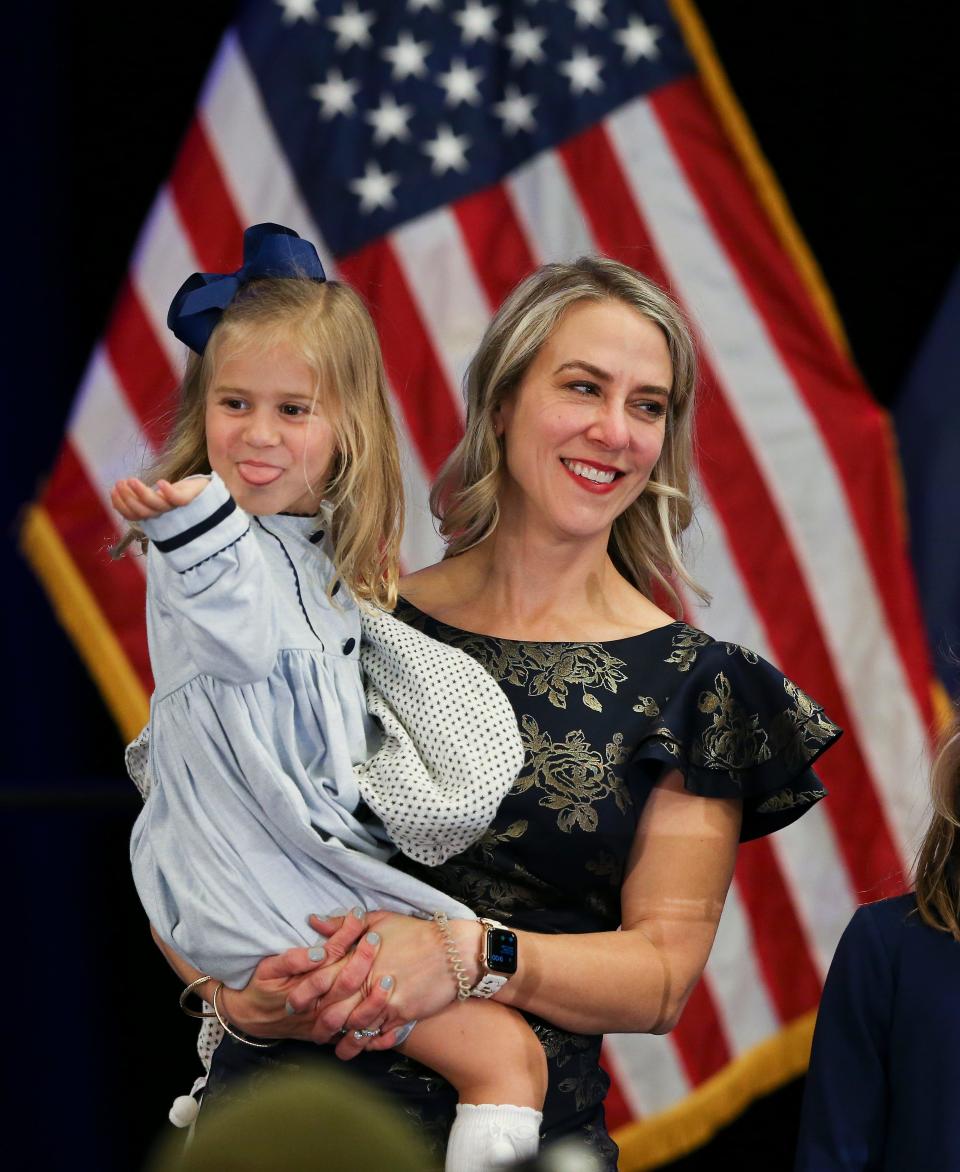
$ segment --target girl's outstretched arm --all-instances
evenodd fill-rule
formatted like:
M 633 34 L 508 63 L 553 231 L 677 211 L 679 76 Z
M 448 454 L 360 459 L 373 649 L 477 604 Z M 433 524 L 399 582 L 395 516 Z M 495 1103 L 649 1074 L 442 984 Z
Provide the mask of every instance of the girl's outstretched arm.
M 150 488 L 137 478 L 127 478 L 117 482 L 111 492 L 111 504 L 128 521 L 135 524 L 158 516 L 174 508 L 186 505 L 204 490 L 209 482 L 206 477 L 190 477 L 173 483 L 165 480 L 159 480 L 154 488 Z

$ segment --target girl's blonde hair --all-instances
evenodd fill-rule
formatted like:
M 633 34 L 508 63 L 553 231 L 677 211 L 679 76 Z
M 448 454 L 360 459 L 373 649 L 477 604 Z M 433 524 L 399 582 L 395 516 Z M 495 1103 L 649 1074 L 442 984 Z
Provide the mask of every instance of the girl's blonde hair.
M 465 435 L 445 463 L 431 492 L 431 505 L 447 544 L 446 556 L 456 556 L 493 533 L 499 519 L 498 499 L 504 472 L 503 445 L 495 430 L 495 412 L 516 388 L 569 307 L 582 301 L 620 301 L 653 322 L 664 334 L 673 366 L 663 449 L 643 493 L 613 524 L 608 550 L 616 566 L 635 587 L 647 594 L 655 582 L 678 604 L 679 600 L 670 578 L 679 579 L 704 599 L 708 597 L 683 567 L 679 539 L 693 517 L 690 489 L 694 395 L 697 375 L 696 350 L 691 331 L 680 308 L 658 285 L 632 268 L 608 258 L 586 256 L 574 262 L 546 264 L 527 278 L 510 294 L 489 325 L 466 374 L 467 420 Z
M 380 346 L 372 319 L 355 291 L 340 282 L 290 278 L 266 278 L 245 285 L 224 312 L 202 356 L 190 353 L 169 438 L 155 465 L 144 474 L 152 483 L 161 478 L 174 481 L 196 473 L 210 473 L 205 428 L 206 398 L 224 348 L 265 351 L 282 342 L 291 344 L 315 372 L 318 399 L 331 418 L 336 438 L 334 465 L 323 495 L 331 511 L 329 527 L 337 576 L 357 598 L 391 610 L 396 602 L 403 515 L 403 489 L 398 452 Z M 331 593 L 337 579 L 327 585 Z
M 956 721 L 942 743 L 934 763 L 931 776 L 932 817 L 916 860 L 916 899 L 920 916 L 930 927 L 947 932 L 960 942 L 960 721 Z

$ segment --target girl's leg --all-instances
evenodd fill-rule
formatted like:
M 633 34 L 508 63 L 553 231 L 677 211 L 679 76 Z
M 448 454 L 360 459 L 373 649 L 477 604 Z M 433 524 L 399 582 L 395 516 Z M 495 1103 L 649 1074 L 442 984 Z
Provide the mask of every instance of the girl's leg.
M 446 1172 L 480 1172 L 535 1155 L 538 1147 L 541 1112 L 547 1084 L 546 1062 L 541 1045 L 521 1015 L 512 1009 L 488 1001 L 476 1000 L 457 1004 L 418 1024 L 401 1050 L 436 1071 L 456 1087 L 460 1101 L 447 1149 Z

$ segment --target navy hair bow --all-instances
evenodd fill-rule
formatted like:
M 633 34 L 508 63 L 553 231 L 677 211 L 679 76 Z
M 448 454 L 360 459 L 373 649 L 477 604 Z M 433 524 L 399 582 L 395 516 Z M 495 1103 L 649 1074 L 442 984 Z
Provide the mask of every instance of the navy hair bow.
M 321 262 L 314 246 L 291 229 L 271 223 L 263 223 L 246 228 L 243 240 L 243 265 L 233 273 L 193 273 L 183 284 L 173 298 L 167 317 L 167 324 L 176 337 L 201 356 L 214 329 L 219 322 L 223 312 L 244 285 L 257 278 L 305 278 L 323 282 L 326 278 Z

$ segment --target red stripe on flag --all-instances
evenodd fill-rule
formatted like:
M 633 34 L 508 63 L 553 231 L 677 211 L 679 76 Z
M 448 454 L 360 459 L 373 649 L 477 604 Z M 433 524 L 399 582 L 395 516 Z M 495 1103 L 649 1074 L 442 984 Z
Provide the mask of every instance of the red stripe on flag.
M 430 476 L 434 477 L 461 434 L 460 421 L 440 364 L 422 321 L 398 259 L 388 241 L 380 239 L 348 257 L 337 260 L 342 275 L 365 297 L 378 332 L 390 381 L 399 400 L 411 435 Z
M 733 1056 L 707 979 L 701 978 L 690 995 L 679 1022 L 670 1035 L 689 1079 L 696 1085 L 715 1074 L 731 1061 Z
M 789 1022 L 816 1007 L 820 996 L 821 982 L 805 942 L 805 932 L 796 915 L 792 901 L 768 839 L 763 838 L 741 845 L 736 866 L 737 891 L 753 925 L 753 947 L 770 993 L 782 1022 Z
M 107 621 L 117 637 L 130 663 L 149 694 L 153 689 L 144 622 L 145 596 L 145 579 L 128 555 L 116 561 L 110 558 L 109 549 L 118 537 L 116 528 L 96 495 L 68 439 L 63 445 L 54 470 L 45 488 L 43 502 L 51 520 L 66 544 L 78 570 L 97 599 Z
M 156 450 L 162 445 L 169 427 L 172 399 L 178 380 L 159 342 L 140 300 L 127 277 L 123 283 L 104 340 L 105 348 L 118 379 L 144 431 Z
M 784 364 L 815 419 L 845 489 L 848 505 L 859 531 L 887 617 L 890 634 L 895 641 L 925 721 L 932 726 L 931 675 L 915 584 L 907 570 L 906 535 L 898 524 L 903 514 L 892 475 L 890 424 L 847 359 L 836 348 L 802 282 L 763 210 L 696 77 L 665 85 L 649 100 L 706 218 L 754 304 Z M 891 537 L 904 556 L 890 557 Z
M 492 308 L 497 308 L 517 283 L 536 268 L 536 263 L 513 207 L 503 187 L 497 184 L 462 199 L 452 209 L 459 224 L 475 270 Z
M 849 728 L 848 713 L 795 554 L 751 452 L 707 362 L 703 363 L 697 429 L 701 440 L 700 473 L 725 530 L 730 550 L 781 667 L 822 703 L 835 721 Z M 644 222 L 632 198 L 603 127 L 594 127 L 564 145 L 561 154 L 600 247 L 610 255 L 636 265 L 666 287 L 667 277 Z M 871 889 L 879 877 L 899 873 L 899 858 L 885 815 L 872 784 L 859 786 L 855 794 L 846 782 L 853 777 L 870 777 L 854 735 L 848 731 L 824 761 L 823 776 L 839 778 L 828 806 L 855 889 Z
M 203 271 L 227 272 L 236 270 L 242 262 L 242 234 L 245 226 L 241 223 L 214 151 L 200 123 L 195 119 L 186 135 L 169 182 L 171 193 L 193 250 Z

